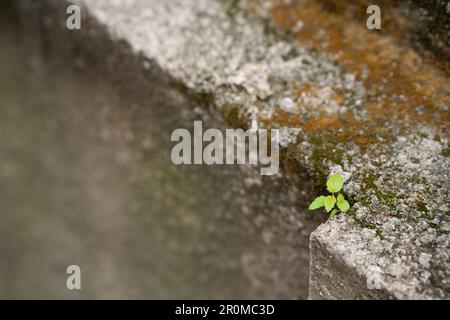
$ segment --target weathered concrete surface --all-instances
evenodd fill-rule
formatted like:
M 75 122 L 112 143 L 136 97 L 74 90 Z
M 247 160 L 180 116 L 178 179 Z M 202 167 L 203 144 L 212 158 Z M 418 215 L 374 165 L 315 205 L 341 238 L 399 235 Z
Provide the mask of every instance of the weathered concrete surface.
M 447 0 L 437 0 L 433 1 L 423 0 L 380 0 L 375 3 L 379 5 L 382 11 L 382 28 L 379 32 L 383 34 L 396 37 L 399 42 L 407 42 L 415 48 L 418 53 L 425 54 L 432 52 L 438 60 L 441 68 L 445 69 L 449 73 L 450 59 L 450 39 L 449 35 L 450 29 L 450 8 Z M 317 0 L 316 3 L 320 4 L 322 9 L 331 13 L 335 13 L 351 21 L 362 22 L 367 15 L 366 12 L 368 6 L 374 3 L 369 0 L 339 1 L 326 0 Z M 297 1 L 291 1 L 293 4 Z
M 375 283 L 380 280 L 375 278 L 378 276 L 371 269 L 370 263 L 365 264 L 363 268 L 359 267 L 361 261 L 370 261 L 372 257 L 366 256 L 369 251 L 365 248 L 372 244 L 366 240 L 376 240 L 377 238 L 374 232 L 367 229 L 365 230 L 367 237 L 362 239 L 360 229 L 356 224 L 345 216 L 341 216 L 339 220 L 334 219 L 328 223 L 322 225 L 311 235 L 310 248 L 311 252 L 310 271 L 310 278 L 309 299 L 391 299 L 392 297 L 387 290 L 382 289 Z M 342 254 L 342 250 L 349 250 L 354 250 L 354 260 L 350 261 L 341 260 Z M 331 245 L 330 236 L 335 245 Z M 369 270 L 363 269 L 369 265 Z
M 344 223 L 343 232 L 353 237 L 348 238 L 323 226 L 312 235 L 313 241 L 323 241 L 322 245 L 330 250 L 338 261 L 344 261 L 366 278 L 369 287 L 387 290 L 394 298 L 448 298 L 449 268 L 448 166 L 448 133 L 450 93 L 450 82 L 445 73 L 444 56 L 437 60 L 413 49 L 416 45 L 403 41 L 409 38 L 409 26 L 417 27 L 418 16 L 399 13 L 395 5 L 382 6 L 385 26 L 381 33 L 365 30 L 365 11 L 352 10 L 365 1 L 360 1 L 354 6 L 347 6 L 342 3 L 335 5 L 343 11 L 341 15 L 326 11 L 315 1 L 292 2 L 288 5 L 278 2 L 255 11 L 270 17 L 283 28 L 294 33 L 300 43 L 333 57 L 362 87 L 359 96 L 338 87 L 331 90 L 324 105 L 338 105 L 336 113 L 322 113 L 320 117 L 308 117 L 303 121 L 291 115 L 277 114 L 269 120 L 283 124 L 294 124 L 302 128 L 303 138 L 297 154 L 301 156 L 301 162 L 316 172 L 339 164 L 350 177 L 344 191 L 355 200 L 351 214 L 359 226 Z M 324 89 L 314 84 L 301 84 L 297 100 L 306 116 L 311 115 L 310 109 L 317 109 L 317 103 L 310 94 Z M 364 235 L 371 230 L 378 236 L 364 254 Z M 445 6 L 435 3 L 442 10 L 433 12 L 437 16 L 448 16 Z M 448 19 L 440 22 L 442 30 L 448 30 Z M 418 25 L 422 33 L 429 32 L 428 26 Z M 411 10 L 416 12 L 420 3 L 416 1 Z M 313 279 L 321 279 L 320 274 L 312 275 Z
M 309 267 L 308 237 L 324 217 L 298 213 L 300 208 L 305 208 L 312 195 L 312 187 L 297 176 L 260 177 L 258 168 L 240 167 L 175 166 L 170 159 L 170 133 L 177 128 L 192 128 L 193 120 L 204 120 L 204 126 L 222 128 L 226 126 L 222 115 L 207 105 L 207 99 L 196 96 L 147 57 L 136 55 L 125 42 L 111 41 L 108 31 L 93 17 L 86 17 L 84 31 L 70 33 L 64 28 L 65 2 L 32 1 L 23 3 L 19 26 L 15 19 L 2 19 L 0 63 L 0 125 L 2 138 L 0 142 L 1 217 L 0 232 L 0 297 L 5 298 L 266 298 L 307 298 Z M 82 291 L 67 291 L 65 268 L 70 264 L 78 264 L 82 270 Z
M 365 18 L 351 22 L 344 17 L 323 11 L 312 1 L 292 2 L 250 1 L 250 11 L 256 12 L 294 34 L 299 41 L 271 27 L 268 23 L 248 14 L 241 2 L 189 1 L 79 1 L 92 21 L 99 21 L 116 44 L 123 40 L 131 49 L 130 54 L 143 56 L 142 69 L 160 68 L 162 72 L 183 85 L 194 97 L 199 98 L 235 126 L 247 127 L 252 119 L 265 127 L 296 128 L 285 131 L 284 170 L 294 176 L 309 173 L 319 189 L 332 166 L 350 176 L 343 189 L 353 204 L 348 216 L 333 218 L 312 234 L 311 298 L 448 298 L 449 277 L 448 150 L 449 80 L 441 71 L 393 36 L 370 32 L 365 27 Z M 341 287 L 334 286 L 330 281 L 334 276 L 342 283 Z M 292 210 L 292 217 L 303 214 Z M 274 201 L 274 209 L 283 202 Z M 292 103 L 282 103 L 288 97 Z

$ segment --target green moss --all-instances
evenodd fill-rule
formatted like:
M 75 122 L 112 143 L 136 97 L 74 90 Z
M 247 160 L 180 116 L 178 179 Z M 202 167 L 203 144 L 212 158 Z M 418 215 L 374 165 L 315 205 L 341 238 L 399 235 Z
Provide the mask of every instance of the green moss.
M 322 188 L 325 188 L 323 187 L 326 183 L 327 177 L 327 175 L 320 171 L 316 171 L 314 175 L 314 182 L 316 186 L 322 186 Z
M 244 115 L 241 114 L 240 109 L 238 105 L 231 104 L 227 104 L 222 107 L 224 115 L 225 118 L 227 122 L 233 126 L 233 127 L 242 129 L 247 130 L 249 126 L 248 123 L 245 118 Z
M 196 100 L 198 103 L 198 105 L 200 105 L 204 107 L 208 107 L 214 104 L 215 99 L 213 94 L 208 92 L 201 92 L 196 95 Z
M 422 212 L 429 213 L 429 211 L 426 206 L 424 202 L 420 201 L 419 200 L 416 204 L 417 209 Z
M 351 214 L 354 220 L 363 228 L 374 230 L 377 236 L 378 236 L 382 239 L 384 239 L 384 237 L 381 229 L 376 226 L 376 225 L 360 219 L 356 218 L 357 217 L 353 214 Z
M 450 155 L 450 148 L 446 147 L 448 148 L 446 148 L 442 151 L 441 155 L 445 157 L 449 157 Z
M 416 209 L 421 212 L 421 213 L 420 217 L 429 221 L 433 220 L 434 219 L 434 215 L 428 210 L 425 204 L 425 202 L 421 201 L 417 201 L 416 204 Z M 433 227 L 432 225 L 431 227 Z
M 364 183 L 363 192 L 366 194 L 370 194 L 370 191 L 372 191 L 380 202 L 381 203 L 386 205 L 392 208 L 395 208 L 397 203 L 399 199 L 403 199 L 405 196 L 398 195 L 391 191 L 387 190 L 381 190 L 375 183 L 378 178 L 378 176 L 372 172 L 368 172 L 362 176 L 362 182 Z
M 207 108 L 215 104 L 215 98 L 213 92 L 199 91 L 200 92 L 194 91 L 186 86 L 182 81 L 174 79 L 171 80 L 171 85 L 179 91 L 182 95 L 187 96 L 192 99 L 195 103 L 196 106 L 199 106 L 203 108 Z
M 239 4 L 240 0 L 222 0 L 223 5 L 224 4 L 226 12 L 227 15 L 232 18 L 234 17 L 239 8 Z
M 390 191 L 386 191 L 382 192 L 380 189 L 375 186 L 374 191 L 377 197 L 382 203 L 387 205 L 391 207 L 395 207 L 399 198 L 396 194 Z
M 430 282 L 433 286 L 434 287 L 438 288 L 442 290 L 446 293 L 450 293 L 450 286 L 446 286 L 440 281 L 436 279 L 435 275 L 431 275 L 430 280 Z
M 325 136 L 315 135 L 310 137 L 310 143 L 314 145 L 314 148 L 311 157 L 311 159 L 318 168 L 322 167 L 327 160 L 339 165 L 343 165 L 344 150 L 334 144 L 329 142 L 329 139 Z

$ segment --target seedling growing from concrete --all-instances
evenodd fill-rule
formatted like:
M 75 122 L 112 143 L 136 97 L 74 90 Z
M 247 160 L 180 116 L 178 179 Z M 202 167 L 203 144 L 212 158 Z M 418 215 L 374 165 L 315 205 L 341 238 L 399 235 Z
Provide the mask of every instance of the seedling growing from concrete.
M 309 207 L 309 210 L 315 210 L 324 207 L 326 211 L 330 213 L 330 218 L 337 214 L 341 212 L 346 213 L 350 209 L 350 205 L 348 201 L 346 201 L 344 196 L 341 192 L 343 185 L 343 178 L 339 173 L 335 173 L 330 176 L 326 183 L 327 189 L 331 194 L 327 196 L 320 196 L 313 200 Z

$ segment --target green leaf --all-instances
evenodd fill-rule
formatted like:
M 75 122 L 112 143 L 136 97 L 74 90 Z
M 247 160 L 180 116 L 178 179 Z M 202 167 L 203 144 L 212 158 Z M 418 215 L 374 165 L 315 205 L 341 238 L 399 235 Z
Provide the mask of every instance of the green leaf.
M 339 203 L 345 201 L 345 200 L 344 196 L 340 193 L 337 198 L 337 203 Z
M 339 202 L 337 204 L 338 208 L 343 212 L 345 213 L 346 212 L 350 209 L 350 203 L 349 205 L 348 201 L 344 200 L 345 201 Z
M 343 184 L 343 180 L 341 175 L 338 173 L 333 173 L 335 174 L 331 175 L 327 182 L 327 187 L 328 191 L 334 193 L 339 192 L 342 188 Z
M 325 196 L 319 196 L 310 204 L 309 209 L 310 210 L 315 210 L 324 206 Z
M 324 205 L 327 212 L 330 212 L 333 208 L 336 202 L 336 198 L 333 196 L 327 196 L 324 201 Z
M 335 209 L 333 210 L 332 211 L 330 214 L 329 218 L 331 218 L 337 214 L 339 212 Z

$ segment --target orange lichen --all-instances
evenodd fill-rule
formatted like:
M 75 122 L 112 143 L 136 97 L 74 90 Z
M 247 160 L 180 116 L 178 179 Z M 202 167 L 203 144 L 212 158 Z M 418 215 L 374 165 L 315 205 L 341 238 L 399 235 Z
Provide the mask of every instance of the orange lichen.
M 450 80 L 444 73 L 400 38 L 406 31 L 407 21 L 394 6 L 387 6 L 388 11 L 383 28 L 392 32 L 368 30 L 365 26 L 366 14 L 362 9 L 366 1 L 360 0 L 352 14 L 357 13 L 357 20 L 350 19 L 348 11 L 344 10 L 341 5 L 335 4 L 334 12 L 327 10 L 317 1 L 305 0 L 292 5 L 286 5 L 282 0 L 272 8 L 271 13 L 277 25 L 286 30 L 293 31 L 298 21 L 302 21 L 302 28 L 293 32 L 302 45 L 332 57 L 345 68 L 346 72 L 354 74 L 357 80 L 361 80 L 368 93 L 361 106 L 369 115 L 362 120 L 346 114 L 343 118 L 321 114 L 319 118 L 302 122 L 300 117 L 277 110 L 273 112 L 270 119 L 263 119 L 264 122 L 299 127 L 308 132 L 327 129 L 345 129 L 337 135 L 344 139 L 351 139 L 357 143 L 364 144 L 373 142 L 374 131 L 381 132 L 385 129 L 387 123 L 396 124 L 402 128 L 407 128 L 424 123 L 432 125 L 444 131 L 450 120 L 450 112 L 441 107 L 450 104 Z M 312 92 L 316 84 L 304 83 L 298 86 L 297 97 L 303 92 Z M 340 105 L 345 104 L 344 91 L 330 98 Z M 336 2 L 321 0 L 322 4 L 329 5 Z M 310 108 L 307 104 L 302 108 Z

